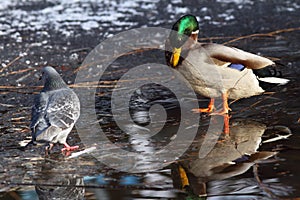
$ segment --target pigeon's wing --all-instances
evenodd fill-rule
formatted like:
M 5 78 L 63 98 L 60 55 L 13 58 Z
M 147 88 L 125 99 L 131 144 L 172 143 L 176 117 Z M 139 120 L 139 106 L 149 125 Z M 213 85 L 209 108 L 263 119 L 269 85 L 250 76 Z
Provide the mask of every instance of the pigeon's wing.
M 58 90 L 49 97 L 48 107 L 47 108 L 46 113 L 47 121 L 48 119 L 50 125 L 53 126 L 63 129 L 63 130 L 73 126 L 77 120 L 79 116 L 80 112 L 80 107 L 79 100 L 77 96 L 71 89 L 67 88 L 63 88 L 63 89 Z
M 48 98 L 47 94 L 42 92 L 42 93 L 39 94 L 35 96 L 34 100 L 34 104 L 32 108 L 30 128 L 32 132 L 32 136 L 33 140 L 34 141 L 38 132 L 41 132 L 49 127 L 49 124 L 45 116 L 46 116 L 46 111 L 48 103 Z
M 58 90 L 46 92 L 42 92 L 36 100 L 35 104 L 32 110 L 32 121 L 31 125 L 33 140 L 37 139 L 39 141 L 52 141 L 60 132 L 73 126 L 77 120 L 79 116 L 80 112 L 80 107 L 79 100 L 77 96 L 71 89 L 67 88 L 63 88 Z

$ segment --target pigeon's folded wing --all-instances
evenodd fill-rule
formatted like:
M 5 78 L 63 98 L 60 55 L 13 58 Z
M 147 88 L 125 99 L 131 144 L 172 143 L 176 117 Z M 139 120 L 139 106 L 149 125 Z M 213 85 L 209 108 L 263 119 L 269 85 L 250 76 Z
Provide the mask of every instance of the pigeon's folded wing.
M 39 131 L 41 131 L 47 128 L 49 125 L 45 117 L 46 113 L 47 103 L 48 105 L 48 99 L 47 94 L 43 93 L 36 95 L 34 99 L 34 104 L 32 108 L 30 128 L 32 132 L 32 136 L 34 137 L 35 133 Z
M 58 91 L 51 95 L 49 99 L 47 111 L 46 116 L 48 120 L 50 125 L 53 126 L 58 127 L 62 129 L 66 129 L 74 125 L 74 124 L 78 118 L 80 113 L 79 100 L 75 93 L 70 89 L 69 88 L 65 88 L 60 91 Z

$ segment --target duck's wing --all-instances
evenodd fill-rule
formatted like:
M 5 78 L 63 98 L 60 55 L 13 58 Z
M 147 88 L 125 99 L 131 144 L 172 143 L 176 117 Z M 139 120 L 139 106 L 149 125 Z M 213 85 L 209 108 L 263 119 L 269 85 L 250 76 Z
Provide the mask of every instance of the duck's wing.
M 275 63 L 269 59 L 264 57 L 253 54 L 236 48 L 213 43 L 198 43 L 198 47 L 200 46 L 205 50 L 207 54 L 217 65 L 221 65 L 225 63 L 228 63 L 241 64 L 250 69 L 260 69 L 270 65 L 274 65 Z M 197 46 L 194 47 L 197 48 Z

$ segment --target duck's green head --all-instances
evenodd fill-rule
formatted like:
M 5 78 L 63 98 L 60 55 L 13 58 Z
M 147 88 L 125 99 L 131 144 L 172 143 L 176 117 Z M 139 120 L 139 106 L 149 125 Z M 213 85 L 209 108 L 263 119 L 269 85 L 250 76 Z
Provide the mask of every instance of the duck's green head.
M 178 63 L 180 55 L 181 49 L 181 48 L 188 39 L 188 38 L 194 34 L 196 34 L 197 35 L 199 31 L 199 27 L 198 22 L 195 16 L 191 15 L 185 15 L 182 17 L 173 25 L 172 30 L 173 30 L 170 35 L 169 38 L 170 43 L 173 48 L 173 52 L 172 57 L 170 61 L 173 67 L 175 67 Z
M 182 17 L 173 25 L 172 30 L 173 30 L 170 35 L 170 41 L 172 46 L 178 48 L 180 48 L 187 40 L 192 34 L 192 33 L 196 33 L 199 31 L 199 27 L 198 22 L 195 16 L 191 15 L 185 15 Z

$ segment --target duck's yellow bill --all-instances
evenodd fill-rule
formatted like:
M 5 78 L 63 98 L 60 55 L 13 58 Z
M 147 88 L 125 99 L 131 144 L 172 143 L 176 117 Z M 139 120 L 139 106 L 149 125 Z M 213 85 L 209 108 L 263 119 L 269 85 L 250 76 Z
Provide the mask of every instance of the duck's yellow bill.
M 182 189 L 186 187 L 187 186 L 189 186 L 189 182 L 188 178 L 184 169 L 179 165 L 179 174 L 181 179 L 181 183 Z
M 173 51 L 170 62 L 171 63 L 172 67 L 176 67 L 178 64 L 180 57 L 181 52 L 181 48 L 173 48 Z

